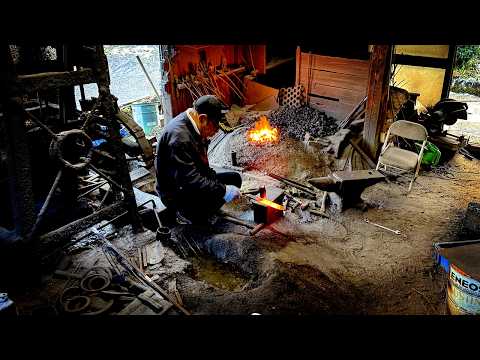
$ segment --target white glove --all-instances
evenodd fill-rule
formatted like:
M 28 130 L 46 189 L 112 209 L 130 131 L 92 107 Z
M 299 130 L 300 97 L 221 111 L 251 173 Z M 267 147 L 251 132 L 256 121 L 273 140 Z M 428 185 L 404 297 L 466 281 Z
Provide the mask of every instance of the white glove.
M 240 190 L 236 186 L 230 185 L 226 185 L 226 191 L 224 197 L 224 199 L 227 203 L 239 197 L 240 195 Z

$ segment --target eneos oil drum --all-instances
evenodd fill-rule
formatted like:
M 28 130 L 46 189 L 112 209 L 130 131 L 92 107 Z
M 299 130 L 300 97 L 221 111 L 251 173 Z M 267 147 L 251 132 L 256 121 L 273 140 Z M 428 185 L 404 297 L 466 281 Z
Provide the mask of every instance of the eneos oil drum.
M 449 276 L 447 287 L 447 307 L 450 314 L 455 315 L 476 315 L 480 314 L 480 282 L 467 274 L 458 267 L 451 263 L 450 265 Z

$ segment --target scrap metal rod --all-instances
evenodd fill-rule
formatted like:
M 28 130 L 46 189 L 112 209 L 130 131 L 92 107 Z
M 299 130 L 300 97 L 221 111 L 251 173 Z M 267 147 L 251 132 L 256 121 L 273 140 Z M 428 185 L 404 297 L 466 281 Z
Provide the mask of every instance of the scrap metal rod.
M 98 212 L 98 209 L 102 208 L 102 207 L 106 200 L 108 196 L 112 189 L 112 188 L 109 184 L 109 187 L 101 201 L 97 209 Z
M 256 228 L 254 227 L 256 226 L 249 223 L 231 216 L 225 215 L 222 214 L 221 217 L 225 220 L 232 223 L 244 226 L 248 228 L 252 229 Z
M 127 190 L 122 186 L 112 179 L 102 171 L 100 170 L 90 163 L 87 165 L 90 167 L 101 176 L 121 190 L 121 191 L 126 192 Z
M 149 199 L 151 200 L 146 201 L 142 206 L 147 204 L 151 202 L 152 203 L 153 211 L 157 221 L 159 227 L 163 227 L 162 225 L 159 217 L 158 214 L 155 209 L 157 208 L 155 201 L 153 199 Z
M 39 212 L 35 223 L 30 233 L 30 237 L 31 239 L 35 235 L 47 209 L 50 203 L 50 201 L 54 193 L 57 188 L 61 178 L 62 177 L 63 169 L 60 169 L 57 174 L 53 184 L 40 211 Z
M 39 119 L 29 112 L 22 107 L 21 106 L 21 111 L 25 116 L 30 118 L 32 120 L 39 126 L 50 134 L 55 140 L 59 138 L 58 137 L 49 127 L 42 123 Z
M 296 188 L 311 195 L 316 196 L 317 194 L 309 188 L 304 185 L 292 180 L 282 177 L 272 173 L 267 173 L 267 175 L 288 185 Z
M 142 69 L 148 80 L 156 95 L 159 101 L 161 98 L 153 82 L 150 77 L 150 76 L 146 70 L 143 63 L 138 55 L 136 57 Z
M 108 183 L 108 181 L 104 181 L 96 185 L 92 188 L 88 190 L 82 194 L 77 197 L 77 199 L 79 199 L 91 193 Z
M 107 248 L 117 259 L 124 268 L 131 273 L 149 287 L 155 292 L 162 297 L 166 299 L 172 303 L 176 307 L 186 315 L 191 315 L 191 313 L 181 305 L 180 305 L 176 299 L 172 297 L 165 291 L 133 265 L 120 253 L 116 247 L 101 234 L 95 228 L 96 233 L 100 238 Z
M 103 228 L 109 225 L 120 218 L 128 214 L 130 212 L 126 211 L 122 212 L 122 213 L 108 221 L 104 224 L 96 228 L 98 230 Z M 72 242 L 70 242 L 63 247 L 64 249 L 69 247 L 85 238 L 90 235 L 90 232 L 77 239 Z M 137 206 L 139 208 L 140 208 L 152 200 L 149 200 Z

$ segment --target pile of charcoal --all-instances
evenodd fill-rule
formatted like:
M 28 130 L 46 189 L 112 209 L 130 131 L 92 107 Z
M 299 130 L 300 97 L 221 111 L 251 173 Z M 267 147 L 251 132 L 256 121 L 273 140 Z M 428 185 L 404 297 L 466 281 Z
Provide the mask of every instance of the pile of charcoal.
M 295 107 L 283 106 L 271 112 L 269 119 L 270 123 L 274 126 L 279 127 L 282 135 L 287 136 L 294 139 L 303 140 L 306 132 L 315 138 L 329 136 L 335 134 L 338 129 L 335 118 L 328 116 L 323 112 L 306 105 L 299 107 Z

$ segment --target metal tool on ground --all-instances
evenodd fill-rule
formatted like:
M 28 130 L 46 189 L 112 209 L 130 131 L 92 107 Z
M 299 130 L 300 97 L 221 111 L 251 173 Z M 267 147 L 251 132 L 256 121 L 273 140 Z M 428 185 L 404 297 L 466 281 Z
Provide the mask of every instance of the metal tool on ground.
M 295 202 L 295 204 L 292 209 L 293 210 L 297 209 L 295 208 L 302 205 L 302 201 L 301 201 L 295 197 L 287 193 L 284 195 L 289 199 Z
M 364 220 L 365 222 L 377 227 L 381 228 L 388 231 L 392 232 L 398 235 L 399 235 L 402 233 L 398 230 L 394 230 L 389 228 L 376 223 L 371 222 L 367 219 L 365 218 Z
M 326 210 L 326 201 L 328 194 L 327 190 L 326 192 L 325 190 L 324 192 L 321 203 L 321 207 L 320 211 L 323 212 L 327 211 Z
M 255 225 L 237 218 L 221 213 L 220 212 L 220 217 L 226 221 L 236 224 L 244 226 L 251 229 L 255 228 Z
M 173 305 L 169 302 L 160 297 L 155 293 L 151 290 L 147 288 L 140 294 L 123 309 L 116 315 L 162 315 L 166 313 Z
M 316 196 L 317 195 L 314 188 L 310 188 L 309 186 L 305 185 L 302 184 L 296 181 L 286 178 L 280 176 L 272 173 L 267 173 L 267 175 L 283 183 L 292 187 L 294 187 L 301 191 L 302 191 L 312 196 Z
M 316 208 L 312 208 L 314 209 L 309 209 L 309 212 L 314 215 L 323 217 L 327 218 L 331 218 L 330 217 L 325 211 L 319 210 Z
M 310 202 L 308 201 L 305 202 L 300 205 L 301 210 L 305 210 L 310 206 Z
M 264 228 L 267 225 L 263 223 L 261 223 L 257 225 L 248 233 L 253 236 L 254 235 Z
M 191 315 L 191 313 L 177 302 L 176 299 L 172 298 L 167 292 L 162 289 L 154 282 L 148 277 L 130 263 L 116 248 L 112 243 L 105 238 L 105 236 L 100 233 L 94 227 L 92 230 L 101 240 L 105 246 L 109 251 L 126 270 L 131 274 L 153 290 L 157 294 L 170 302 L 183 313 L 186 315 Z

